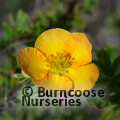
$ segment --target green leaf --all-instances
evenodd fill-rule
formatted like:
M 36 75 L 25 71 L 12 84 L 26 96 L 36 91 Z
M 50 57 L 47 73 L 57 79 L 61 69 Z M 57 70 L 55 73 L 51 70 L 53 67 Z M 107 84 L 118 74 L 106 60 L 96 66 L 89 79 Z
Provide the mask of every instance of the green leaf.
M 107 85 L 106 83 L 107 87 L 107 90 L 108 94 L 111 93 L 116 93 L 118 91 L 119 87 L 118 86 L 118 82 L 120 82 L 120 74 L 119 74 L 115 76 L 110 78 L 110 79 L 107 80 Z
M 100 60 L 101 58 L 101 57 L 103 50 L 99 50 L 95 49 L 95 53 Z
M 21 73 L 17 73 L 12 76 L 17 79 L 25 78 Z
M 25 18 L 24 20 L 25 17 L 22 10 L 19 10 L 16 17 L 17 25 L 19 26 L 23 25 Z
M 16 41 L 18 42 L 11 42 L 9 46 L 10 48 L 14 48 L 21 43 L 19 42 L 21 41 Z
M 8 41 L 12 41 L 12 28 L 6 24 L 4 23 L 3 22 L 3 27 L 6 37 L 8 40 Z
M 117 93 L 113 94 L 115 95 L 110 96 L 109 100 L 110 100 L 111 103 L 120 107 L 120 93 L 119 92 Z
M 9 19 L 12 26 L 14 27 L 16 23 L 15 22 L 14 18 L 13 18 L 12 14 L 9 14 Z
M 32 78 L 28 78 L 24 79 L 18 82 L 21 84 L 23 84 L 30 81 L 31 79 Z
M 80 6 L 76 6 L 74 10 L 74 23 L 73 23 L 75 27 L 79 29 L 79 28 L 84 29 L 85 28 L 85 24 L 82 19 L 82 15 L 80 13 Z
M 120 66 L 120 56 L 118 56 L 114 61 L 112 65 L 111 74 L 114 75 Z
M 89 10 L 94 7 L 98 4 L 99 0 L 84 0 L 84 6 L 86 10 Z
M 34 26 L 35 25 L 34 29 L 35 33 L 34 31 L 35 40 L 41 32 L 41 28 L 38 26 L 40 26 L 39 22 L 35 22 Z
M 118 75 L 115 75 L 114 79 L 119 82 L 120 82 L 120 73 L 116 74 Z
M 115 47 L 113 47 L 107 44 L 105 50 L 108 54 L 110 58 L 111 62 L 112 63 L 113 63 L 117 56 L 116 55 L 115 51 Z
M 109 56 L 106 51 L 102 51 L 101 54 L 101 55 L 100 59 L 101 57 L 99 65 L 101 70 L 101 73 L 102 71 L 105 75 L 110 76 L 111 74 L 111 62 Z
M 43 27 L 48 27 L 49 25 L 49 21 L 46 17 L 44 13 L 40 11 L 38 14 L 40 25 L 45 26 Z
M 120 108 L 115 105 L 113 106 L 112 106 L 101 116 L 100 120 L 109 120 L 116 115 L 120 113 Z
M 28 16 L 28 15 L 21 10 L 19 10 L 16 17 L 16 27 L 15 25 L 17 32 L 18 32 L 22 34 L 23 34 L 30 31 L 31 30 L 30 27 L 29 22 L 30 24 L 30 20 Z
M 0 68 L 0 73 L 3 72 L 3 68 Z

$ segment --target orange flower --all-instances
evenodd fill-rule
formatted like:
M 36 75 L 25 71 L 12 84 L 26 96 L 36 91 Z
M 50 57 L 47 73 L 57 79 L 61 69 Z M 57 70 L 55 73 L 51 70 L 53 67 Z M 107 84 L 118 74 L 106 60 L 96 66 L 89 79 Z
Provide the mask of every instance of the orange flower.
M 20 50 L 17 55 L 17 60 L 22 69 L 27 75 L 31 77 L 34 84 L 39 87 L 43 87 L 48 90 L 68 90 L 72 89 L 77 90 L 88 90 L 92 88 L 95 84 L 95 83 L 98 79 L 99 75 L 99 72 L 97 67 L 94 63 L 90 62 L 92 61 L 92 57 L 91 53 L 92 47 L 91 43 L 88 40 L 84 33 L 80 33 L 74 32 L 76 33 L 71 33 L 65 30 L 58 28 L 54 29 L 51 29 L 44 32 L 38 37 L 35 43 L 35 48 L 29 47 Z

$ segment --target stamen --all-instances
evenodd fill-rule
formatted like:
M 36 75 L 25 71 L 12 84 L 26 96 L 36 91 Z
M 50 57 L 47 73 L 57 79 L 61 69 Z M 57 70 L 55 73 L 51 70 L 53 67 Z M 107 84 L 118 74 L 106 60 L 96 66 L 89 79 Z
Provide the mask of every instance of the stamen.
M 70 54 L 64 52 L 60 54 L 62 55 L 60 55 L 57 51 L 56 55 L 55 57 L 52 53 L 50 56 L 50 59 L 47 58 L 46 61 L 48 63 L 47 66 L 49 66 L 51 68 L 49 72 L 61 75 L 64 75 L 65 72 L 70 72 L 66 70 L 67 68 L 71 66 L 73 61 L 75 58 L 74 57 L 72 58 Z

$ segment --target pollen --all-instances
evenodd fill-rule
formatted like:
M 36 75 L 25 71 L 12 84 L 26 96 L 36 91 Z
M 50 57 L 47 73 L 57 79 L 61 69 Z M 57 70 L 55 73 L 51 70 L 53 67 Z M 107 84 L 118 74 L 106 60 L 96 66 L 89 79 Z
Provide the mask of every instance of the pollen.
M 71 57 L 71 55 L 67 53 L 64 52 L 60 54 L 57 52 L 56 55 L 51 54 L 49 58 L 46 59 L 47 65 L 47 66 L 51 68 L 49 72 L 61 75 L 64 75 L 65 72 L 70 72 L 66 70 L 67 68 L 71 66 L 73 61 L 75 58 L 73 57 Z

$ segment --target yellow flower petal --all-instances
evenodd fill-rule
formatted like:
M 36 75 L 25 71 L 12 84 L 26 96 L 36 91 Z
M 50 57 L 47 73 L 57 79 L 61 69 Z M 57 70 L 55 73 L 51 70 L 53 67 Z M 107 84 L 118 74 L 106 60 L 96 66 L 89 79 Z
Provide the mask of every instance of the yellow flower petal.
M 20 66 L 27 75 L 33 78 L 38 79 L 43 79 L 47 74 L 49 69 L 46 65 L 45 62 L 46 58 L 41 52 L 36 49 L 31 47 L 27 47 L 27 48 L 22 49 L 18 52 L 17 56 L 17 60 Z
M 83 66 L 77 67 L 71 68 L 73 67 L 69 68 L 68 67 L 69 73 L 68 73 L 69 75 L 68 76 L 73 80 L 74 84 L 74 89 L 77 90 L 83 90 L 81 91 L 85 90 L 89 90 L 94 86 L 96 81 L 97 81 L 99 76 L 99 72 L 97 67 L 94 63 L 90 63 L 88 64 Z
M 61 53 L 62 51 L 63 53 L 63 48 L 65 41 L 70 33 L 67 31 L 63 29 L 57 28 L 55 29 L 51 29 L 44 32 L 38 37 L 35 43 L 35 48 L 36 48 L 38 49 L 44 53 L 48 56 L 52 55 L 50 54 L 56 55 L 57 52 Z
M 71 33 L 71 34 L 67 39 L 65 43 L 65 44 L 64 48 L 66 53 L 69 53 L 72 57 L 76 57 L 75 58 L 73 62 L 73 65 L 77 66 L 82 65 L 84 65 L 91 62 L 92 60 L 91 49 L 92 51 L 92 46 L 88 40 L 84 33 Z
M 46 78 L 42 80 L 38 80 L 32 79 L 33 83 L 38 87 L 43 87 L 47 90 L 70 90 L 73 86 L 73 81 L 69 78 L 62 76 L 54 74 L 49 73 Z

